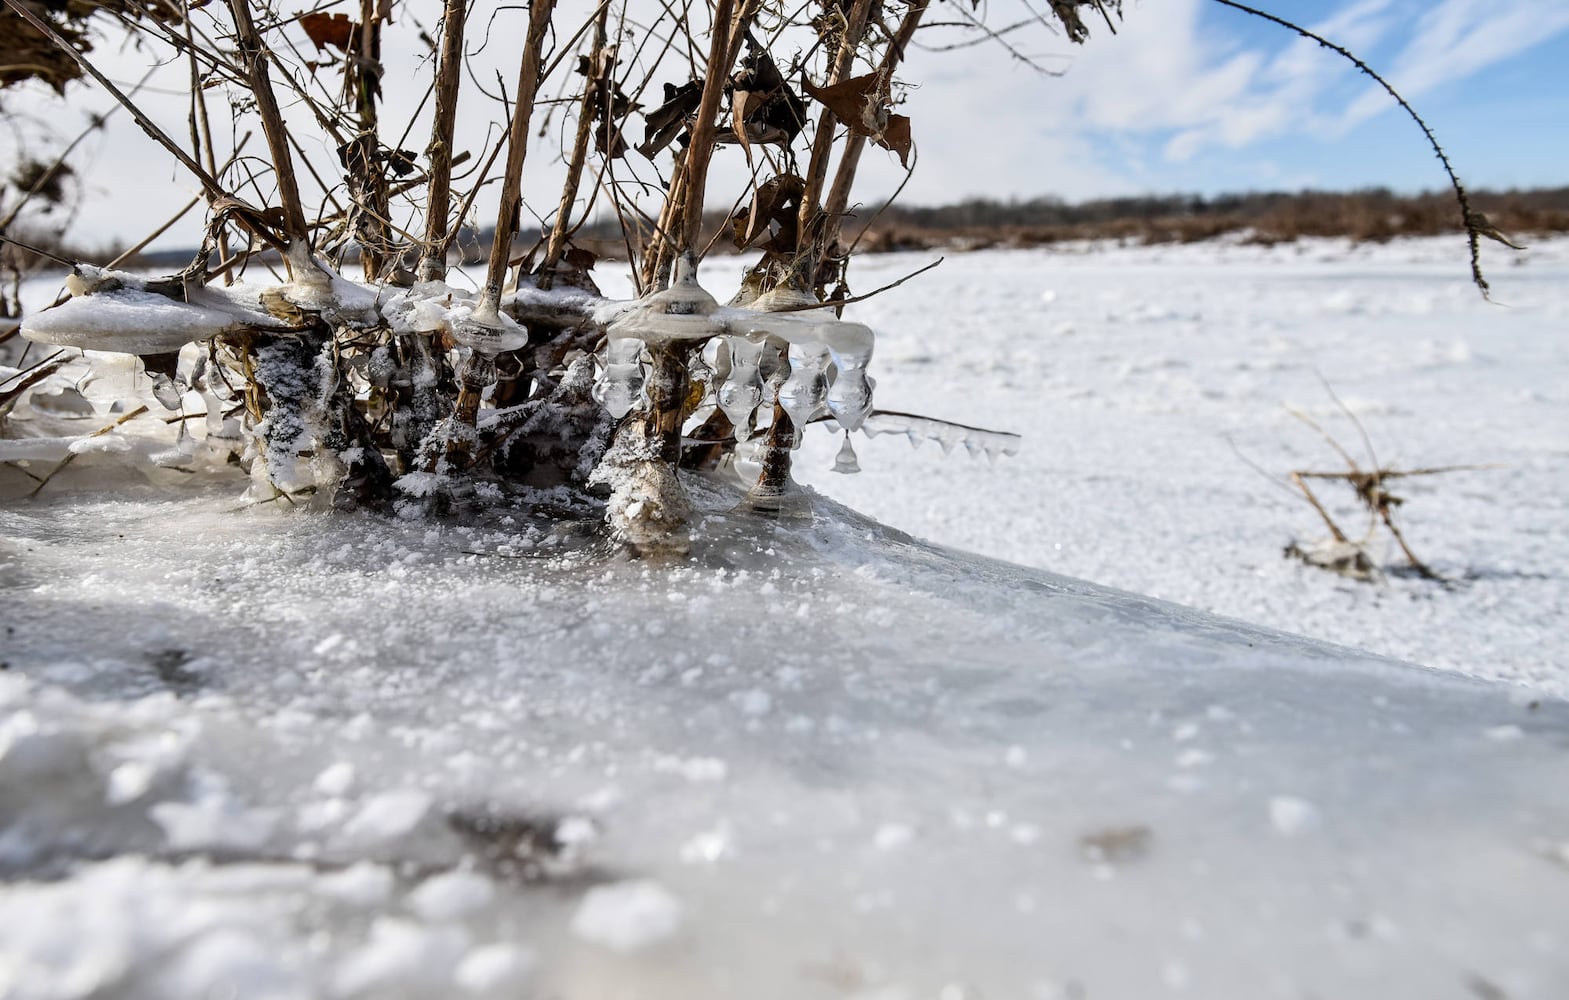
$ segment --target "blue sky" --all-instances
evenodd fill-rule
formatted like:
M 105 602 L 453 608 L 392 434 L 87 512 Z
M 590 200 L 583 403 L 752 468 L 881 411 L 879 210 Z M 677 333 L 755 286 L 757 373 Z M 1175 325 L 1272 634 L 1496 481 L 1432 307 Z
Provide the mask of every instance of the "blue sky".
M 950 52 L 913 51 L 903 77 L 912 84 L 904 109 L 913 119 L 919 166 L 903 197 L 908 204 L 937 204 L 974 196 L 1084 198 L 1151 192 L 1200 192 L 1387 186 L 1404 192 L 1437 188 L 1446 180 L 1418 130 L 1376 86 L 1335 55 L 1274 26 L 1207 0 L 1125 0 L 1125 20 L 1115 37 L 1101 29 L 1081 48 L 1037 26 L 1007 38 L 1062 75 L 1042 76 L 992 43 Z M 1395 83 L 1430 123 L 1471 187 L 1569 186 L 1569 0 L 1255 0 L 1257 5 L 1342 41 Z M 105 136 L 89 141 L 79 164 L 90 176 L 79 237 L 89 243 L 137 241 L 196 191 L 122 113 Z M 29 113 L 65 140 L 88 114 L 108 107 L 109 98 L 82 84 L 64 101 L 7 99 L 14 129 Z M 873 201 L 892 192 L 904 175 L 892 155 L 873 149 L 864 163 L 858 200 Z M 145 96 L 172 135 L 184 135 L 183 69 L 176 64 L 155 80 L 175 96 Z M 544 213 L 554 207 L 557 170 L 538 154 L 531 156 L 525 194 Z M 726 201 L 745 178 L 740 152 L 730 146 L 715 159 L 713 199 Z M 425 85 L 407 75 L 387 80 L 387 107 L 415 107 Z M 134 54 L 114 58 L 106 45 L 99 50 L 121 81 L 134 81 L 142 72 Z M 994 25 L 1011 23 L 1024 9 L 1013 0 L 993 0 L 982 11 Z M 192 245 L 200 232 L 194 219 L 170 232 L 158 245 Z M 469 145 L 482 148 L 486 119 L 470 122 Z M 589 0 L 559 0 L 564 14 L 589 9 Z M 926 37 L 930 45 L 954 40 L 937 31 Z
M 930 84 L 912 94 L 909 105 L 928 170 L 909 190 L 912 200 L 926 203 L 988 193 L 1022 197 L 1054 193 L 1071 199 L 1145 191 L 1213 192 L 1310 187 L 1341 189 L 1378 185 L 1409 191 L 1439 187 L 1445 178 L 1418 130 L 1376 86 L 1339 57 L 1274 25 L 1206 0 L 1127 0 L 1125 24 L 1117 37 L 1097 36 L 1081 49 L 1048 38 L 1018 47 L 1042 55 L 1065 75 L 1045 79 L 992 50 L 968 50 L 950 65 L 920 64 L 946 91 Z M 1569 186 L 1569 0 L 1255 0 L 1255 5 L 1341 41 L 1394 83 L 1433 127 L 1466 182 L 1474 187 Z M 977 158 L 972 151 L 989 147 L 998 154 Z

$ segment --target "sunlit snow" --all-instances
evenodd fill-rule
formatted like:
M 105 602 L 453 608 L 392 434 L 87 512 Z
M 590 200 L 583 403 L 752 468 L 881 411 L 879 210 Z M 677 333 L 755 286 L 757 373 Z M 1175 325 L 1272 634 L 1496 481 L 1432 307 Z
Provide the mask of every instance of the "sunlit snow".
M 468 522 L 385 518 L 243 503 L 244 475 L 220 466 L 193 473 L 140 461 L 177 441 L 160 417 L 115 430 L 125 451 L 83 453 L 33 500 L 21 473 L 0 466 L 0 996 L 486 997 L 957 1000 L 961 998 L 1559 998 L 1569 977 L 1569 773 L 1561 560 L 1569 530 L 1564 488 L 1569 244 L 1552 243 L 1494 281 L 1506 309 L 1477 303 L 1447 242 L 1367 250 L 1322 245 L 964 255 L 852 314 L 878 330 L 878 406 L 1021 432 L 1014 457 L 926 447 L 915 422 L 854 439 L 861 475 L 832 475 L 845 435 L 809 427 L 796 472 L 819 488 L 772 518 L 741 510 L 734 485 L 693 479 L 693 555 L 676 565 L 633 561 L 574 528 L 503 505 Z M 1228 444 L 1271 472 L 1335 460 L 1281 409 L 1287 401 L 1334 421 L 1314 371 L 1330 379 L 1391 462 L 1504 464 L 1414 488 L 1405 516 L 1415 543 L 1454 583 L 1355 584 L 1279 557 L 1282 544 L 1316 530 L 1309 510 L 1268 484 Z M 109 367 L 71 404 L 21 414 L 49 440 L 78 441 L 111 420 L 110 397 L 155 400 L 145 378 Z M 1037 569 L 941 549 L 850 512 L 829 495 L 918 533 Z M 1347 644 L 1300 638 L 1071 577 L 1129 588 Z M 923 262 L 894 256 L 863 264 L 868 287 Z M 1428 670 L 1345 648 L 1366 645 L 1446 668 Z

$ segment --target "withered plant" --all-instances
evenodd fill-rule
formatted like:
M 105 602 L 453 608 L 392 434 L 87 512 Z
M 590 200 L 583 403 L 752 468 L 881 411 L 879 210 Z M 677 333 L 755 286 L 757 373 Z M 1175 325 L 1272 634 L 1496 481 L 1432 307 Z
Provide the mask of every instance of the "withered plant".
M 777 505 L 788 488 L 792 451 L 809 423 L 830 422 L 846 434 L 839 468 L 854 469 L 849 433 L 901 432 L 988 452 L 1012 450 L 1012 437 L 874 409 L 869 373 L 874 334 L 842 314 L 857 298 L 845 230 L 860 164 L 873 147 L 912 168 L 921 131 L 901 111 L 904 57 L 921 29 L 956 20 L 1021 59 L 1019 50 L 965 2 L 936 18 L 930 0 L 812 0 L 796 7 L 755 0 L 602 1 L 589 9 L 536 0 L 522 9 L 450 0 L 439 5 L 343 0 L 292 8 L 277 0 L 227 0 L 188 5 L 86 4 L 73 8 L 115 19 L 155 61 L 181 60 L 188 70 L 190 101 L 179 126 L 158 122 L 94 63 L 79 23 L 34 0 L 3 0 L 8 37 L 49 48 L 48 80 L 80 76 L 110 94 L 199 186 L 207 217 L 201 249 L 181 272 L 154 280 L 77 262 L 69 301 L 26 319 L 22 333 L 35 342 L 135 354 L 183 429 L 189 392 L 204 396 L 208 451 L 239 440 L 256 500 L 304 497 L 419 516 L 549 488 L 552 508 L 606 519 L 614 535 L 641 552 L 686 550 L 689 506 L 681 469 L 733 469 L 757 506 Z M 1082 44 L 1094 25 L 1114 30 L 1121 0 L 1053 0 L 1026 7 L 1030 23 Z M 637 298 L 613 302 L 600 294 L 592 274 L 607 245 L 584 237 L 594 215 L 615 217 L 615 242 L 633 267 Z M 699 283 L 700 263 L 717 245 L 761 254 L 723 305 Z M 558 195 L 538 226 L 525 225 L 524 173 L 558 156 L 565 168 Z M 424 99 L 414 108 L 387 108 L 381 89 L 390 72 L 424 81 Z M 460 148 L 457 120 L 480 106 L 499 128 L 477 148 Z M 746 184 L 719 192 L 709 178 L 716 156 L 748 166 Z M 483 252 L 484 275 L 471 282 L 451 268 L 458 252 Z M 191 465 L 205 456 L 185 431 L 164 463 Z M 414 61 L 388 65 L 392 40 L 425 47 Z M 1455 182 L 1473 245 L 1478 226 Z
M 1391 491 L 1390 484 L 1397 480 L 1432 476 L 1445 473 L 1496 468 L 1490 465 L 1463 465 L 1410 469 L 1393 468 L 1380 462 L 1364 425 L 1326 382 L 1325 389 L 1339 411 L 1351 422 L 1360 439 L 1370 468 L 1364 469 L 1350 452 L 1316 421 L 1300 410 L 1291 410 L 1292 415 L 1316 432 L 1340 457 L 1347 467 L 1342 471 L 1292 470 L 1289 481 L 1318 515 L 1330 533 L 1330 538 L 1312 542 L 1293 542 L 1285 548 L 1286 555 L 1357 580 L 1370 581 L 1382 574 L 1382 568 L 1370 551 L 1382 526 L 1397 545 L 1405 560 L 1405 569 L 1429 580 L 1441 582 L 1445 579 L 1415 554 L 1396 521 L 1395 514 L 1407 501 Z M 1349 487 L 1368 518 L 1364 530 L 1356 538 L 1344 531 L 1310 486 L 1310 481 L 1342 483 Z

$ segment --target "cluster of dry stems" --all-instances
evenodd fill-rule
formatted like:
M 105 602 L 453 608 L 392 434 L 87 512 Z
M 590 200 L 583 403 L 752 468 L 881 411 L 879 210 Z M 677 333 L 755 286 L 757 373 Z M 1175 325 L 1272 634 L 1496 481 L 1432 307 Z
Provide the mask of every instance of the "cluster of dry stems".
M 109 92 L 200 185 L 207 208 L 206 240 L 191 266 L 172 278 L 134 283 L 114 273 L 79 268 L 75 290 L 88 296 L 153 293 L 195 304 L 261 266 L 283 269 L 270 288 L 234 307 L 196 374 L 150 332 L 129 346 L 104 339 L 94 345 L 141 355 L 150 374 L 183 379 L 211 394 L 260 441 L 246 456 L 258 481 L 285 495 L 302 489 L 295 459 L 329 471 L 303 486 L 330 491 L 341 506 L 408 502 L 446 507 L 472 492 L 472 482 L 588 485 L 607 453 L 644 472 L 643 527 L 630 541 L 680 546 L 684 512 L 676 468 L 727 462 L 738 441 L 755 444 L 759 496 L 776 496 L 785 487 L 799 420 L 827 417 L 821 407 L 788 414 L 778 397 L 791 365 L 787 342 L 763 337 L 761 405 L 738 427 L 714 401 L 729 355 L 698 338 L 649 337 L 632 361 L 646 372 L 635 406 L 609 420 L 594 399 L 595 366 L 604 367 L 610 320 L 590 274 L 595 258 L 572 238 L 598 205 L 615 213 L 643 298 L 670 288 L 683 259 L 689 273 L 707 252 L 702 228 L 714 156 L 743 157 L 751 174 L 745 191 L 728 191 L 733 247 L 763 251 L 730 305 L 743 308 L 781 290 L 792 296 L 786 310 L 840 304 L 850 295 L 842 227 L 868 142 L 910 163 L 911 120 L 898 112 L 900 63 L 931 8 L 930 0 L 816 0 L 795 8 L 754 0 L 600 4 L 574 16 L 552 0 L 534 0 L 513 43 L 516 75 L 493 93 L 479 82 L 477 52 L 494 59 L 500 12 L 467 0 L 447 0 L 424 39 L 430 50 L 414 67 L 383 62 L 386 33 L 418 26 L 419 5 L 360 0 L 299 10 L 241 0 L 137 17 L 109 8 L 154 50 L 174 54 L 188 65 L 191 96 L 184 139 L 177 139 L 98 69 L 80 41 L 29 0 L 4 0 L 10 20 Z M 543 121 L 566 106 L 572 118 L 557 151 L 566 167 L 554 213 L 523 255 L 524 173 L 549 143 Z M 454 241 L 492 197 L 496 212 L 484 277 L 470 293 L 446 284 Z M 386 73 L 427 72 L 426 100 L 407 122 L 392 122 L 381 96 Z M 488 104 L 506 130 L 482 151 L 459 149 L 457 120 L 469 104 Z M 1081 7 L 1107 14 L 1108 0 L 1052 0 L 1033 16 L 1077 42 L 1087 35 Z M 209 94 L 229 92 L 234 134 L 215 129 Z M 266 142 L 265 162 L 243 152 L 247 124 Z M 426 299 L 446 311 L 436 324 L 417 321 Z M 412 130 L 429 120 L 423 151 L 408 150 Z M 357 258 L 364 277 L 352 286 L 338 272 Z M 336 154 L 330 165 L 306 154 L 324 147 Z M 384 306 L 401 295 L 402 319 Z

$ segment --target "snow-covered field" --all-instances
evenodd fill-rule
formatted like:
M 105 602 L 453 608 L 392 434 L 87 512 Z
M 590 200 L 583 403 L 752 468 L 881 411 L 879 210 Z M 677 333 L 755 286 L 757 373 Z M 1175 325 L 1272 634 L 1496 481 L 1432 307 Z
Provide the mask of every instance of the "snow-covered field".
M 446 997 L 937 1000 L 1155 997 L 1558 1000 L 1569 987 L 1569 676 L 1562 636 L 1569 513 L 1562 463 L 1569 454 L 1569 242 L 1549 243 L 1494 271 L 1497 307 L 1478 302 L 1451 241 L 1349 250 L 1336 244 L 967 254 L 858 309 L 878 331 L 878 404 L 1024 433 L 1023 451 L 994 465 L 887 438 L 860 440 L 861 476 L 827 474 L 838 439 L 814 432 L 800 461 L 801 479 L 896 528 L 1037 569 L 936 549 L 819 499 L 774 522 L 732 510 L 736 494 L 704 485 L 694 558 L 679 567 L 633 563 L 518 512 L 463 526 L 239 506 L 240 475 L 125 474 L 94 490 L 125 456 L 92 452 L 38 498 L 0 504 L 0 997 Z M 1298 405 L 1355 448 L 1314 370 L 1359 414 L 1386 464 L 1501 463 L 1502 468 L 1409 482 L 1403 520 L 1414 549 L 1453 581 L 1355 584 L 1279 557 L 1285 542 L 1322 533 L 1306 506 L 1268 483 L 1231 449 L 1274 472 L 1335 465 L 1334 453 L 1281 407 Z M 925 260 L 867 259 L 858 280 L 869 289 Z M 1429 671 L 1271 630 L 1272 626 L 1429 663 Z M 1243 624 L 1122 591 L 1140 592 L 1271 627 Z
M 925 276 L 855 308 L 878 332 L 878 405 L 1023 433 L 1021 454 L 993 464 L 883 436 L 858 446 L 863 474 L 847 477 L 828 474 L 838 441 L 826 433 L 811 437 L 797 477 L 878 520 L 939 543 L 1441 668 L 1569 693 L 1569 571 L 1569 239 L 1546 240 L 1521 254 L 1485 247 L 1496 304 L 1486 303 L 1466 280 L 1463 242 L 1442 238 L 1353 247 L 1339 241 L 1310 241 L 1268 249 L 1227 245 L 956 254 Z M 1496 464 L 1501 468 L 1395 481 L 1391 488 L 1409 501 L 1396 515 L 1416 554 L 1454 582 L 1448 587 L 1396 574 L 1373 586 L 1354 583 L 1281 558 L 1286 544 L 1329 534 L 1301 496 L 1281 488 L 1291 469 L 1344 470 L 1333 448 L 1287 410 L 1294 407 L 1318 421 L 1366 470 L 1372 467 L 1357 431 L 1324 390 L 1320 375 L 1360 419 L 1382 464 L 1393 469 Z M 864 258 L 858 286 L 874 289 L 931 260 L 927 255 Z M 1317 488 L 1349 533 L 1367 526 L 1343 483 Z M 1402 561 L 1384 532 L 1374 552 L 1391 567 Z

